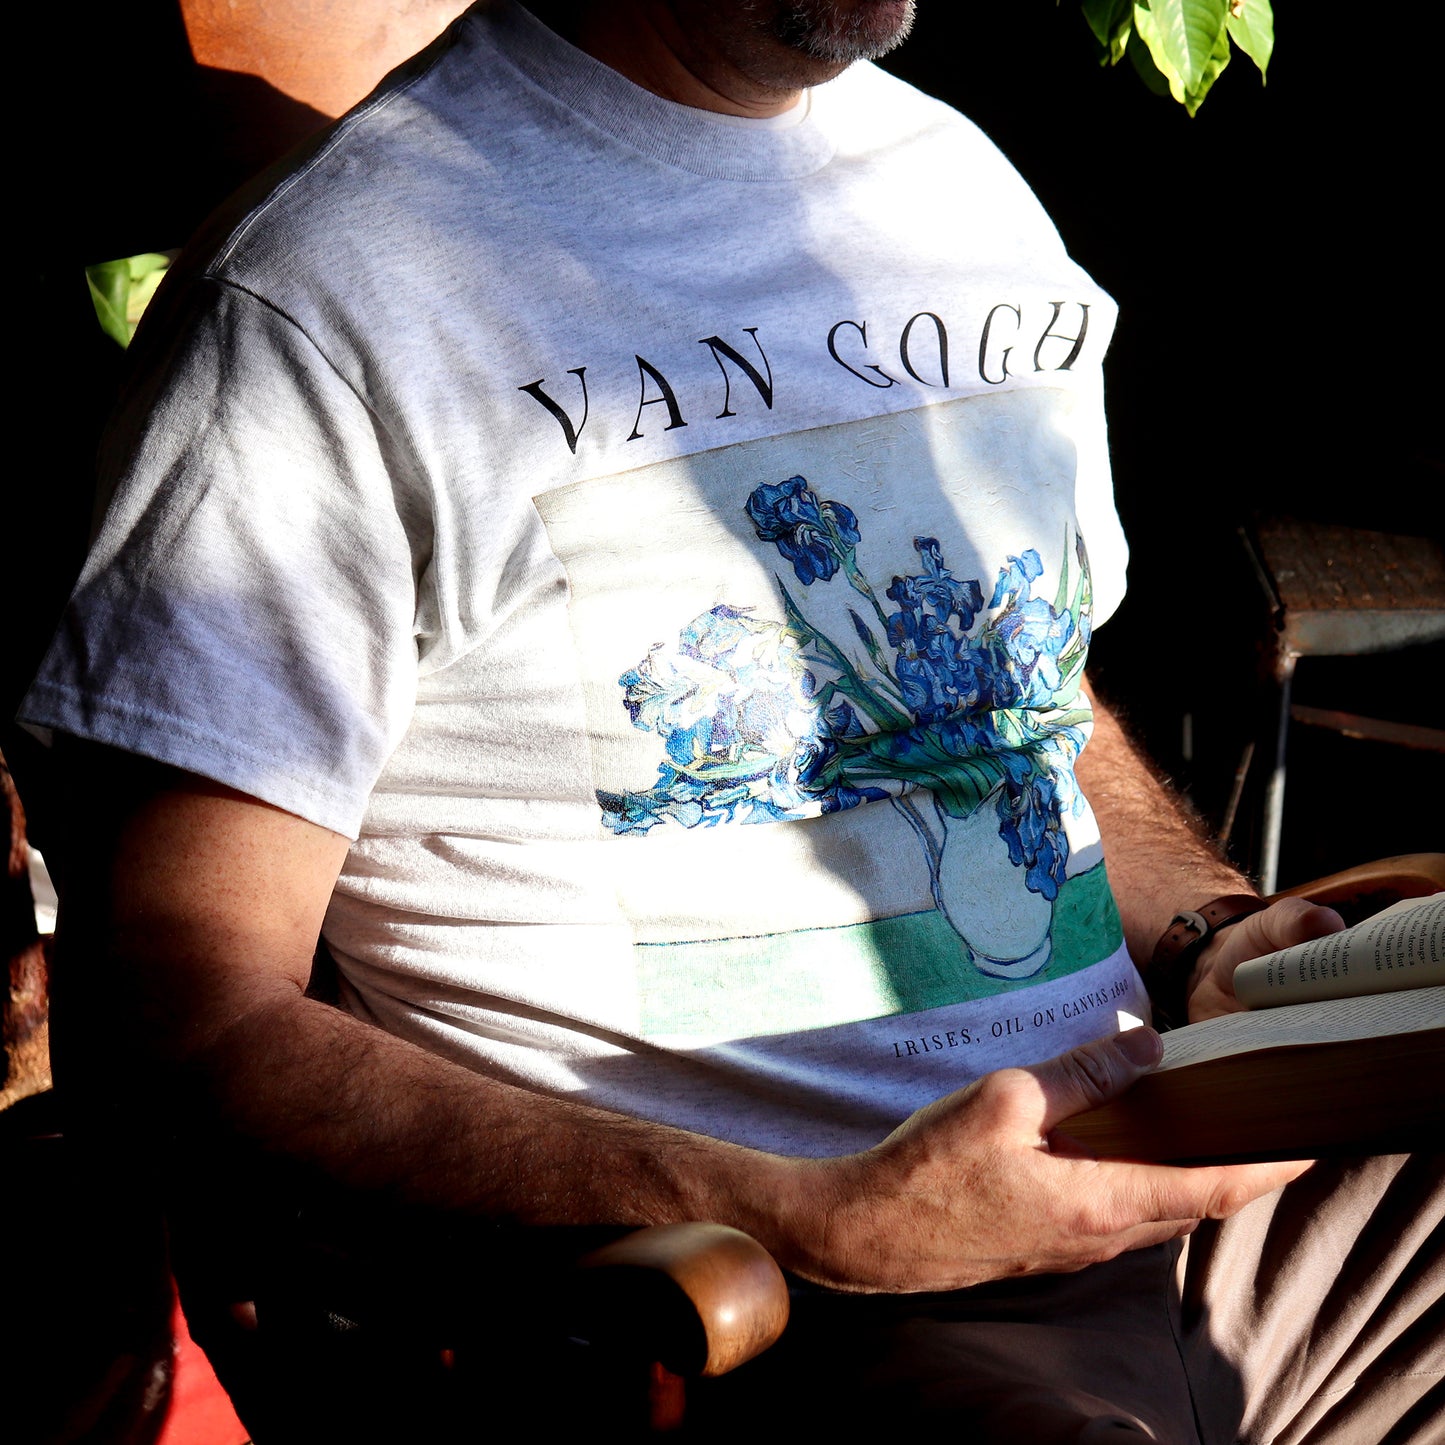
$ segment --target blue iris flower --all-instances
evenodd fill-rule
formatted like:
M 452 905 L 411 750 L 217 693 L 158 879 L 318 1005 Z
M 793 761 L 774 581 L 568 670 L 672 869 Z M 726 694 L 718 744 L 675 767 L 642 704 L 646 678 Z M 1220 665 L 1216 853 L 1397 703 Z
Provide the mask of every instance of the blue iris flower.
M 772 542 L 792 565 L 797 578 L 805 585 L 830 579 L 861 539 L 855 514 L 841 502 L 820 501 L 802 476 L 794 476 L 779 484 L 760 484 L 750 495 L 744 507 L 761 540 Z

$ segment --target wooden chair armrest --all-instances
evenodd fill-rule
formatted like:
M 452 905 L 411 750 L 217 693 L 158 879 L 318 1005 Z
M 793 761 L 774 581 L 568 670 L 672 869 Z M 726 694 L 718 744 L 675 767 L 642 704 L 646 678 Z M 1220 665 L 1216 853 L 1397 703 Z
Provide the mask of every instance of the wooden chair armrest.
M 788 1322 L 789 1292 L 781 1271 L 769 1253 L 748 1235 L 727 1226 L 697 1221 L 636 1229 L 490 1226 L 433 1227 L 428 1236 L 433 1253 L 450 1261 L 444 1275 L 417 1270 L 409 1250 L 396 1244 L 411 1232 L 402 1219 L 303 1208 L 278 1227 L 260 1256 L 256 1314 L 263 1330 L 365 1329 L 452 1348 L 481 1340 L 583 1340 L 605 1356 L 660 1364 L 676 1377 L 721 1376 L 774 1344 Z M 233 1308 L 239 1295 L 221 1299 L 212 1285 L 213 1302 Z
M 1402 899 L 1427 895 L 1445 890 L 1445 853 L 1415 853 L 1384 858 L 1355 866 L 1272 894 L 1270 898 L 1301 897 L 1336 908 L 1349 924 Z
M 587 1254 L 578 1262 L 581 1297 L 586 1314 L 598 1311 L 599 1327 L 610 1340 L 627 1335 L 629 1351 L 658 1361 L 675 1375 L 715 1377 L 727 1372 L 767 1349 L 781 1335 L 789 1316 L 789 1291 L 779 1266 L 759 1243 L 736 1229 L 709 1223 L 682 1223 L 644 1228 Z

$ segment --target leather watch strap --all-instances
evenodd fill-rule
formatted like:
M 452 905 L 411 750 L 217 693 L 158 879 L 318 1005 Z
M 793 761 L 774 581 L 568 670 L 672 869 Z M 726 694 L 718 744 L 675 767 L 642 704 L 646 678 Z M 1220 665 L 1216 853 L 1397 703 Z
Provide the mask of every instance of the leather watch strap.
M 1176 914 L 1155 945 L 1145 977 L 1154 1007 L 1156 1027 L 1163 1029 L 1175 1027 L 1187 1021 L 1186 989 L 1200 950 L 1218 932 L 1267 907 L 1267 901 L 1255 895 L 1241 893 L 1221 896 L 1194 910 L 1184 910 Z

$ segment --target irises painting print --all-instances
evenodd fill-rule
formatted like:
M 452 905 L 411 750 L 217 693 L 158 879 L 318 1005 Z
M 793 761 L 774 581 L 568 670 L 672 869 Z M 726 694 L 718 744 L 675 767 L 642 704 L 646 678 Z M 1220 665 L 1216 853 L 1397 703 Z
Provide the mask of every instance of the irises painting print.
M 1069 848 L 1062 814 L 1083 811 L 1073 784 L 1073 762 L 1087 735 L 1088 706 L 1076 705 L 1089 637 L 1090 586 L 1082 539 L 1066 540 L 1052 602 L 1032 594 L 1045 569 L 1036 549 L 1006 557 L 986 601 L 980 580 L 955 578 L 935 537 L 915 536 L 916 570 L 893 577 L 881 596 L 858 563 L 863 533 L 854 511 L 842 501 L 820 499 L 801 475 L 755 487 L 744 506 L 757 537 L 790 564 L 797 588 L 778 577 L 784 619 L 759 618 L 754 608 L 719 604 L 688 622 L 673 643 L 658 642 L 618 680 L 632 724 L 660 738 L 664 753 L 653 788 L 598 795 L 608 827 L 618 834 L 639 834 L 667 821 L 687 827 L 805 818 L 886 799 L 906 819 L 926 857 L 933 899 L 980 972 L 1001 978 L 1029 978 L 1048 963 L 1053 903 L 1064 880 Z M 844 585 L 858 595 L 848 610 L 853 636 L 829 636 L 809 620 L 809 589 Z

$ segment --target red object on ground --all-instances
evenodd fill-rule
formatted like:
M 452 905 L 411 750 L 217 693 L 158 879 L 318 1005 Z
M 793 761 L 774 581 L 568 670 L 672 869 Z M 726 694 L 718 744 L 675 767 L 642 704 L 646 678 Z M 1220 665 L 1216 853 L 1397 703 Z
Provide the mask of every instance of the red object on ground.
M 191 1338 L 178 1301 L 172 1314 L 176 1353 L 170 1406 L 155 1445 L 245 1445 L 249 1438 L 248 1432 L 236 1415 L 228 1396 L 216 1377 L 204 1352 Z

